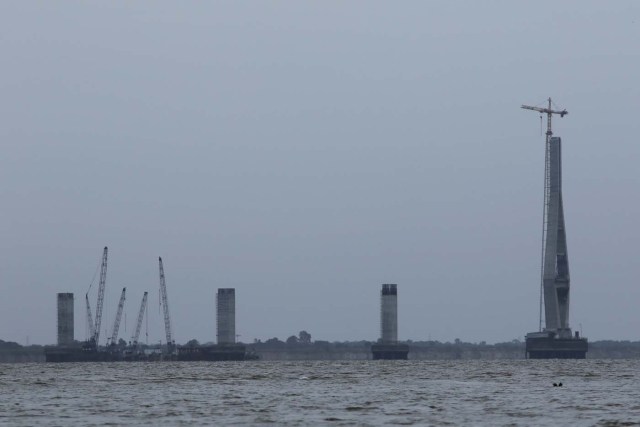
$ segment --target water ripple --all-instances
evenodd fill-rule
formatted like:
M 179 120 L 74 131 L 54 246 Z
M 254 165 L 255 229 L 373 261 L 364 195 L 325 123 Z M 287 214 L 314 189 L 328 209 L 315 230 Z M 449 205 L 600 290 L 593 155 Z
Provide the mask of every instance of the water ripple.
M 41 425 L 259 425 L 266 424 L 289 425 L 487 425 L 590 425 L 613 426 L 640 425 L 640 361 L 387 361 L 160 363 L 136 363 L 22 364 L 0 365 L 0 424 L 24 426 Z M 553 383 L 563 382 L 563 387 L 553 387 Z

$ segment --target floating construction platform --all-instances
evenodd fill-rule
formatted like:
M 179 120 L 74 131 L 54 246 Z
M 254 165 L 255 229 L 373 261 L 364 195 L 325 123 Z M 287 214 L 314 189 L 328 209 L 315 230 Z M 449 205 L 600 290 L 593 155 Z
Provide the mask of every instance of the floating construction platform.
M 123 360 L 123 356 L 121 353 L 104 351 L 88 350 L 80 347 L 65 347 L 57 346 L 55 347 L 49 347 L 45 349 L 45 358 L 46 362 L 56 363 L 67 362 L 111 362 Z
M 175 347 L 156 347 L 143 350 L 136 346 L 121 347 L 117 346 L 96 347 L 94 341 L 87 341 L 78 345 L 66 346 L 49 346 L 45 348 L 45 361 L 53 363 L 78 362 L 110 362 L 133 361 L 166 361 L 177 360 L 177 352 Z
M 153 351 L 149 353 L 120 348 L 111 350 L 107 348 L 98 350 L 94 348 L 80 347 L 52 346 L 45 349 L 45 361 L 52 363 L 89 362 L 119 362 L 126 361 L 131 362 L 140 361 L 233 361 L 254 360 L 258 359 L 257 355 L 247 351 L 245 346 L 241 344 L 231 344 L 229 345 L 216 345 L 192 347 L 186 346 L 177 348 L 177 352 L 174 351 L 170 353 L 158 351 Z
M 409 346 L 405 344 L 373 344 L 371 350 L 373 360 L 408 360 Z
M 192 347 L 183 347 L 179 348 L 177 360 L 180 361 L 242 361 L 253 357 L 247 357 L 246 347 L 241 344 L 220 344 L 215 345 Z
M 527 334 L 525 348 L 525 354 L 527 359 L 585 359 L 588 348 L 588 342 L 586 338 L 580 338 L 578 334 L 572 338 L 558 338 L 554 332 L 537 332 Z

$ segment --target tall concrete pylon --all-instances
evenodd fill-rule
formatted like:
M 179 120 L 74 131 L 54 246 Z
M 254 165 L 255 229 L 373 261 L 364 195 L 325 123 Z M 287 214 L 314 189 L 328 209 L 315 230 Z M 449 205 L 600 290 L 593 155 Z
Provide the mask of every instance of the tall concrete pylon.
M 547 116 L 547 128 L 545 146 L 544 203 L 541 278 L 541 305 L 544 301 L 544 311 L 545 327 L 542 331 L 542 304 L 540 315 L 540 331 L 527 334 L 525 351 L 528 358 L 567 358 L 585 358 L 588 348 L 587 340 L 580 337 L 577 332 L 574 338 L 569 325 L 570 278 L 562 190 L 562 145 L 561 138 L 553 136 L 551 121 L 552 115 L 556 114 L 562 117 L 568 114 L 567 110 L 553 110 L 551 98 L 548 98 L 548 109 L 523 105 L 522 108 L 536 111 Z
M 570 283 L 566 233 L 565 227 L 562 192 L 562 176 L 561 137 L 551 137 L 547 149 L 548 175 L 546 192 L 548 196 L 545 201 L 547 203 L 545 223 L 546 229 L 544 247 L 543 276 L 543 289 L 545 313 L 545 331 L 554 332 L 561 338 L 571 338 L 571 330 L 569 326 L 569 305 Z

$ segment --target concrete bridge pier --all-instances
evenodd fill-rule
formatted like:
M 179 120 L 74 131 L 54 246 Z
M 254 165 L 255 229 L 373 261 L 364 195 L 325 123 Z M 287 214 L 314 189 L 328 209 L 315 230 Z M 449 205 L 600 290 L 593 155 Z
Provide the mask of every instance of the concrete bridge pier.
M 381 321 L 380 319 L 381 337 L 378 343 L 373 345 L 371 349 L 373 360 L 407 360 L 409 349 L 408 345 L 404 344 L 398 344 L 398 323 L 397 300 L 397 284 L 383 284 L 381 292 Z

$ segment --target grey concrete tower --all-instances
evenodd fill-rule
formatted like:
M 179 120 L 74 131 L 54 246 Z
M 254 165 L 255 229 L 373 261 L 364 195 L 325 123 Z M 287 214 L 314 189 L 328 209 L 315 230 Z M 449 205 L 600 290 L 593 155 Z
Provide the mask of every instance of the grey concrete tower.
M 527 334 L 525 349 L 527 358 L 562 358 L 566 359 L 585 358 L 588 350 L 588 343 L 586 339 L 580 338 L 578 332 L 573 338 L 569 324 L 569 310 L 570 278 L 562 192 L 562 173 L 561 138 L 552 136 L 552 116 L 555 114 L 563 117 L 568 114 L 567 110 L 552 110 L 552 100 L 548 98 L 548 109 L 523 105 L 522 108 L 535 111 L 547 115 L 547 128 L 545 144 L 544 204 L 540 304 L 540 331 Z M 544 304 L 544 331 L 542 325 L 542 310 Z
M 398 344 L 398 317 L 397 294 L 397 284 L 383 284 L 381 292 L 380 309 L 380 337 L 379 341 L 371 346 L 372 358 L 375 360 L 407 360 L 409 351 L 408 344 Z
M 236 339 L 235 326 L 235 288 L 219 288 L 217 292 L 217 344 L 234 344 Z
M 383 344 L 397 344 L 398 338 L 398 323 L 397 300 L 397 284 L 383 284 L 381 292 L 381 340 Z
M 549 142 L 548 153 L 548 168 L 546 180 L 546 211 L 545 226 L 546 230 L 544 245 L 542 283 L 544 299 L 545 331 L 554 332 L 561 338 L 571 338 L 572 334 L 569 325 L 569 300 L 570 282 L 568 257 L 564 216 L 562 190 L 561 137 L 552 137 Z
M 74 340 L 74 293 L 57 293 L 57 342 L 58 346 L 64 346 L 73 344 Z

